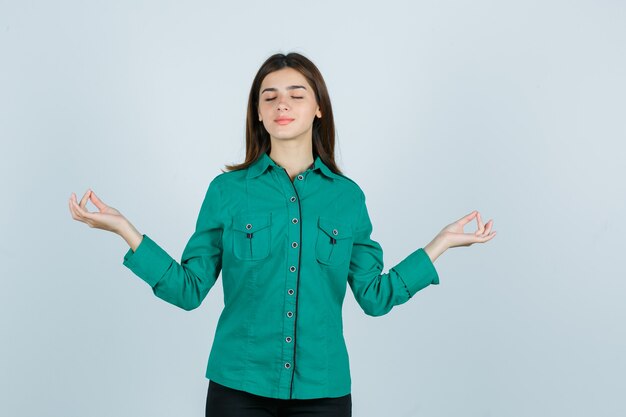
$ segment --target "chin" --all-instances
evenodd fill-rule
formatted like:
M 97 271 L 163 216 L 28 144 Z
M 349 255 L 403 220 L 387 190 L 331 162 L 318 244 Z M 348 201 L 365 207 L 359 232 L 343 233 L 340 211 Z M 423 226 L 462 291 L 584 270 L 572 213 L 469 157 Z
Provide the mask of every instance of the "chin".
M 301 136 L 302 133 L 291 134 L 286 132 L 281 132 L 271 133 L 270 131 L 270 136 L 271 136 L 278 140 L 289 140 L 294 139 L 300 136 Z

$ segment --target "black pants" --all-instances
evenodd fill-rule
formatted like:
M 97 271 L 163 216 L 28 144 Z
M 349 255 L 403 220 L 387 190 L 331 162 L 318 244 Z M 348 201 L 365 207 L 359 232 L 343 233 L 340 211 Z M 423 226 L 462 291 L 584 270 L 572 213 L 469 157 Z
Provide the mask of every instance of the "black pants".
M 305 416 L 310 417 L 314 416 L 325 417 L 352 417 L 352 407 L 351 394 L 335 398 L 297 399 L 290 400 L 264 397 L 227 387 L 210 380 L 208 388 L 206 407 L 206 417 L 288 417 Z

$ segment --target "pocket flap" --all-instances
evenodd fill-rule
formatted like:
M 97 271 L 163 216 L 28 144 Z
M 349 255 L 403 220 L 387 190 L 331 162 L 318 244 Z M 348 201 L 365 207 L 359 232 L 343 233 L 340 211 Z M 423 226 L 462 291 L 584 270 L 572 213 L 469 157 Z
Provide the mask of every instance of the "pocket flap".
M 263 229 L 271 225 L 271 214 L 241 214 L 233 217 L 233 229 L 239 231 L 247 233 L 253 233 Z
M 348 238 L 352 236 L 352 230 L 350 226 L 342 222 L 339 222 L 326 217 L 319 217 L 318 221 L 318 225 L 320 229 L 324 231 L 327 235 L 336 239 L 341 239 Z

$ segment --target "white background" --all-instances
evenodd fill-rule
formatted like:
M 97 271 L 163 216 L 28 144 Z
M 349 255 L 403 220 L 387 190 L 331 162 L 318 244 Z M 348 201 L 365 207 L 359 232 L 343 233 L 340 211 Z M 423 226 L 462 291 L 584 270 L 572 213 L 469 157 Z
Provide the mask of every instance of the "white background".
M 353 416 L 382 416 L 622 416 L 626 414 L 625 249 L 626 7 L 622 1 L 386 1 L 382 2 L 20 1 L 0 1 L 0 180 L 2 184 L 0 255 L 0 414 L 4 416 L 201 416 L 204 412 L 207 384 L 204 372 L 223 298 L 220 279 L 199 308 L 187 313 L 155 297 L 147 285 L 121 264 L 128 245 L 118 236 L 72 220 L 67 204 L 72 191 L 81 197 L 90 186 L 107 203 L 119 209 L 142 232 L 150 235 L 177 260 L 192 232 L 208 184 L 225 164 L 243 161 L 246 100 L 252 79 L 261 63 L 273 53 L 295 51 L 308 56 L 322 71 L 331 95 L 337 129 L 337 160 L 341 169 L 364 189 L 374 228 L 372 237 L 384 247 L 386 271 L 415 249 L 425 246 L 445 225 L 476 209 L 495 222 L 496 237 L 486 244 L 450 249 L 434 262 L 442 280 L 380 318 L 363 314 L 349 289 L 344 304 L 344 324 L 352 371 Z

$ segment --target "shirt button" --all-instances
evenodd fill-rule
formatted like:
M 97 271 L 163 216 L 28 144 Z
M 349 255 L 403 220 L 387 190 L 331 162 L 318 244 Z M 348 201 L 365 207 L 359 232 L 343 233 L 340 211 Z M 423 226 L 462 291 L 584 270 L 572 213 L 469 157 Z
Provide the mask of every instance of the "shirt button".
M 290 199 L 291 202 L 295 202 L 296 201 L 296 197 L 294 196 L 293 195 Z
M 293 295 L 294 294 L 294 290 L 293 289 L 289 289 L 288 292 L 289 295 Z
M 298 244 L 298 243 L 294 241 L 292 244 L 293 249 L 294 248 L 297 248 Z
M 248 230 L 252 228 L 252 224 L 246 224 L 246 229 L 248 229 Z
M 303 175 L 298 175 L 297 179 L 298 177 L 298 180 L 303 180 L 304 176 L 303 178 Z
M 287 317 L 291 318 L 293 315 L 294 314 L 290 311 L 287 312 Z
M 332 233 L 335 235 L 338 235 L 338 233 L 337 229 L 333 229 Z
M 289 268 L 291 272 L 295 272 L 296 271 L 296 267 L 292 265 L 293 266 L 289 266 L 291 267 Z
M 292 366 L 291 365 L 290 363 L 285 363 L 284 367 L 288 369 Z
M 293 224 L 297 224 L 298 223 L 298 219 L 297 218 L 293 218 L 292 221 Z
M 289 343 L 293 340 L 292 339 L 291 337 L 286 337 L 286 339 L 285 339 L 287 343 Z

